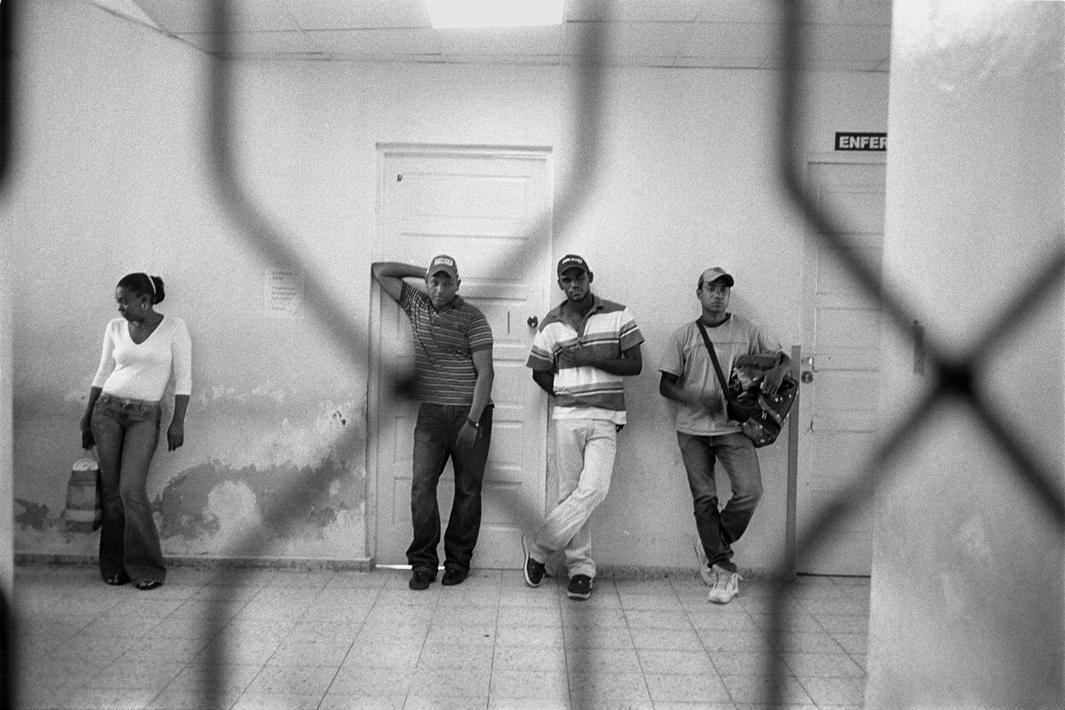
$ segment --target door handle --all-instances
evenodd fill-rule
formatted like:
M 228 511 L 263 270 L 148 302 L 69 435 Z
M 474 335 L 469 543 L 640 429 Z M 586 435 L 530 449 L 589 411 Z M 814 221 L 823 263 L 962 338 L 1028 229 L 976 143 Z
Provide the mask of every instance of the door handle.
M 538 317 L 534 315 L 527 318 L 527 323 L 530 328 L 537 328 L 539 323 Z

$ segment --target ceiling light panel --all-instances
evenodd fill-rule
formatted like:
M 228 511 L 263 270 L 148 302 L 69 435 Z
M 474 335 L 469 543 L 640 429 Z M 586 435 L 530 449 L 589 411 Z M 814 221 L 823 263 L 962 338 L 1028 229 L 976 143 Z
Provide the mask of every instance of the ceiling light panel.
M 535 27 L 518 27 L 440 30 L 439 35 L 440 47 L 445 55 L 502 55 L 533 56 L 554 55 L 557 59 L 562 43 L 562 26 L 537 26 Z
M 433 27 L 438 29 L 457 28 L 531 26 L 561 24 L 563 16 L 563 0 L 425 0 Z
M 289 12 L 302 29 L 383 29 L 430 28 L 430 21 L 424 0 L 361 0 L 357 2 L 345 0 L 285 0 Z

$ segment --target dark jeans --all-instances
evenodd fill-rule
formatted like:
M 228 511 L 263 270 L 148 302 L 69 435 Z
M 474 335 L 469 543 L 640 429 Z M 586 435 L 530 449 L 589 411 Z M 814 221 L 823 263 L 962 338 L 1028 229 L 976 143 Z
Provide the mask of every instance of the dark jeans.
M 165 581 L 166 572 L 157 531 L 146 492 L 146 482 L 151 461 L 158 441 L 161 411 L 158 403 L 124 399 L 101 394 L 96 403 L 91 418 L 91 429 L 95 441 L 101 470 L 103 517 L 100 541 L 99 563 L 101 574 L 105 577 L 125 574 L 135 581 L 148 580 Z
M 717 564 L 734 571 L 732 544 L 740 538 L 747 528 L 763 492 L 759 464 L 752 441 L 740 433 L 715 436 L 694 436 L 678 432 L 677 436 L 693 499 L 695 520 L 699 537 L 709 564 Z M 732 495 L 723 509 L 719 511 L 714 469 L 715 461 L 720 461 L 730 481 Z
M 413 473 L 411 497 L 413 540 L 407 551 L 407 559 L 413 568 L 431 568 L 434 575 L 439 563 L 437 552 L 441 525 L 437 495 L 438 481 L 450 456 L 454 472 L 454 498 L 449 521 L 444 536 L 445 566 L 468 570 L 479 532 L 481 517 L 481 489 L 490 442 L 492 423 L 492 406 L 486 407 L 480 419 L 476 443 L 470 448 L 457 447 L 457 437 L 469 413 L 469 407 L 423 403 L 420 407 L 414 434 Z

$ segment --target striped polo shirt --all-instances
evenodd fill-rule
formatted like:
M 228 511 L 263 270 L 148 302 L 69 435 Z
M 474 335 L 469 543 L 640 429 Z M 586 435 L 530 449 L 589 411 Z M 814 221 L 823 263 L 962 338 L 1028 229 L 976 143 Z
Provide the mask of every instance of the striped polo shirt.
M 434 307 L 428 294 L 404 282 L 399 303 L 411 322 L 415 354 L 416 398 L 423 402 L 446 405 L 468 406 L 472 403 L 477 374 L 472 358 L 472 352 L 493 348 L 493 337 L 489 324 L 481 312 L 457 295 L 451 303 L 439 310 Z
M 575 366 L 566 355 L 566 350 L 577 346 L 594 348 L 602 357 L 619 358 L 622 352 L 642 343 L 644 339 L 633 317 L 625 306 L 594 297 L 594 305 L 584 317 L 576 330 L 561 319 L 561 305 L 551 310 L 544 319 L 534 339 L 527 366 L 538 371 L 554 372 L 555 403 L 553 419 L 591 418 L 610 420 L 618 425 L 626 422 L 623 381 L 622 376 L 609 373 L 591 366 Z

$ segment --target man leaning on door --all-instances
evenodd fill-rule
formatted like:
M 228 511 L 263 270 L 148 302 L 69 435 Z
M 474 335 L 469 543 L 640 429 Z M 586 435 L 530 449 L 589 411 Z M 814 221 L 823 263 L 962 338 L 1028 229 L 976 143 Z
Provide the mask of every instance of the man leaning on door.
M 425 591 L 436 578 L 439 561 L 437 549 L 441 537 L 437 485 L 449 457 L 454 464 L 455 492 L 450 518 L 444 536 L 445 570 L 441 583 L 449 586 L 462 583 L 468 574 L 481 523 L 481 492 L 492 429 L 493 335 L 484 315 L 458 295 L 460 281 L 455 260 L 446 254 L 434 257 L 427 268 L 396 262 L 375 262 L 371 273 L 384 292 L 399 304 L 411 323 L 415 354 L 415 398 L 419 403 L 414 442 L 411 501 L 413 540 L 406 553 L 412 572 L 408 587 Z M 407 282 L 406 278 L 423 280 L 424 289 Z

